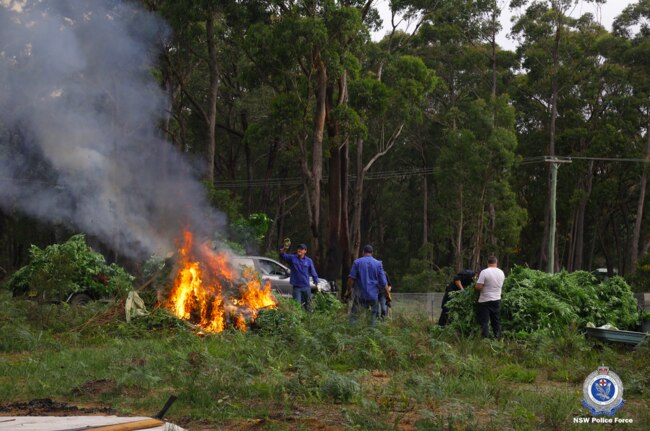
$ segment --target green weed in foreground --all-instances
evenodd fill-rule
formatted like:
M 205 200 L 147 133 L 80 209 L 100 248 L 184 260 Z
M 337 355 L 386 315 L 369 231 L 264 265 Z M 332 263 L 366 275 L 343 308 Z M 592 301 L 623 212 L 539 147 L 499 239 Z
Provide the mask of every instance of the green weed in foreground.
M 338 429 L 416 429 L 475 430 L 575 429 L 572 417 L 587 414 L 580 404 L 583 379 L 604 361 L 618 372 L 626 386 L 626 404 L 620 413 L 636 421 L 626 429 L 642 429 L 648 422 L 648 343 L 636 349 L 592 342 L 575 330 L 568 330 L 563 338 L 532 334 L 524 338 L 513 336 L 502 341 L 487 341 L 434 327 L 431 323 L 406 315 L 371 327 L 362 325 L 350 326 L 343 309 L 326 307 L 309 315 L 289 302 L 259 319 L 253 331 L 197 336 L 192 328 L 160 309 L 128 326 L 112 304 L 96 304 L 78 311 L 65 306 L 43 306 L 5 297 L 0 298 L 0 325 L 4 330 L 0 339 L 0 399 L 7 403 L 45 397 L 80 405 L 95 403 L 112 407 L 124 414 L 154 414 L 171 393 L 180 397 L 169 413 L 169 419 L 192 428 L 192 423 L 209 424 L 214 428 L 237 429 L 248 420 L 262 420 L 261 429 L 311 429 L 320 424 Z

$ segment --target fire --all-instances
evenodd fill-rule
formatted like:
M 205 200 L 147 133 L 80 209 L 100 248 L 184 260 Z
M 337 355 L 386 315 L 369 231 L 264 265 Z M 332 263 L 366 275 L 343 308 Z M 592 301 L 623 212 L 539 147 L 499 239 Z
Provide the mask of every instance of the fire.
M 230 264 L 227 253 L 215 251 L 205 244 L 195 245 L 190 231 L 184 231 L 184 244 L 179 250 L 178 268 L 169 300 L 165 306 L 178 317 L 192 322 L 206 331 L 218 333 L 231 326 L 242 331 L 247 331 L 247 324 L 255 320 L 260 309 L 277 307 L 276 301 L 271 292 L 270 282 L 262 283 L 258 274 L 251 268 L 245 268 L 240 277 Z M 237 292 L 238 297 L 233 296 Z

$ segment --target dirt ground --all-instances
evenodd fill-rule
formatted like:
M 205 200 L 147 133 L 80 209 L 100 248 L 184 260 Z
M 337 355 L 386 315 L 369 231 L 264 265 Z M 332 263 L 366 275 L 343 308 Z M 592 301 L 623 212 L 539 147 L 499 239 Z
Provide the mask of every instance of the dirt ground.
M 313 417 L 313 412 L 309 413 L 297 410 L 289 415 L 279 413 L 264 419 L 237 420 L 222 424 L 216 424 L 206 421 L 188 417 L 175 419 L 172 422 L 179 426 L 192 431 L 230 430 L 235 431 L 261 431 L 281 425 L 290 429 L 306 429 L 318 431 L 336 431 L 342 429 L 343 419 L 338 409 L 332 407 L 331 411 L 318 411 L 317 417 Z M 116 411 L 110 407 L 89 405 L 80 406 L 62 402 L 57 402 L 47 398 L 42 399 L 35 399 L 28 402 L 0 403 L 0 424 L 3 416 L 90 416 L 117 415 Z M 89 389 L 85 384 L 84 389 Z M 101 381 L 98 386 L 102 386 Z
M 45 398 L 43 399 L 35 399 L 28 402 L 0 403 L 0 416 L 82 416 L 105 415 L 116 415 L 116 411 L 109 407 L 88 405 L 82 407 L 72 404 L 53 401 L 53 399 Z

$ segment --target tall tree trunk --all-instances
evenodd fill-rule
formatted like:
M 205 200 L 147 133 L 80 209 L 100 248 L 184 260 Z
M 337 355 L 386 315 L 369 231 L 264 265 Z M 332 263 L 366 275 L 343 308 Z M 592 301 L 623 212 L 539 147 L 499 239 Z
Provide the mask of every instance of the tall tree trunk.
M 340 244 L 342 210 L 341 169 L 341 151 L 337 148 L 332 148 L 330 152 L 328 180 L 328 186 L 329 230 L 329 242 L 327 246 L 327 256 L 326 275 L 328 279 L 337 279 L 342 257 L 342 250 Z
M 360 250 L 361 242 L 361 225 L 363 194 L 363 182 L 365 175 L 370 169 L 376 161 L 388 153 L 395 144 L 403 129 L 405 123 L 402 123 L 393 133 L 390 138 L 386 142 L 383 127 L 381 134 L 379 147 L 380 149 L 364 166 L 363 161 L 364 143 L 363 139 L 358 139 L 356 160 L 357 174 L 356 182 L 354 192 L 352 210 L 351 247 L 352 253 L 356 255 Z
M 461 270 L 463 265 L 462 250 L 462 245 L 464 218 L 464 192 L 462 182 L 460 186 L 459 197 L 459 202 L 458 227 L 457 231 L 454 251 L 455 257 L 455 267 L 457 271 Z
M 356 164 L 356 177 L 352 202 L 352 226 L 350 230 L 350 248 L 352 256 L 356 256 L 359 254 L 361 239 L 361 221 L 362 205 L 363 183 L 364 174 L 363 163 L 363 154 L 364 140 L 359 138 L 357 143 Z
M 636 263 L 638 259 L 641 227 L 645 202 L 647 182 L 648 178 L 647 169 L 647 165 L 650 160 L 650 109 L 647 114 L 646 133 L 646 151 L 645 160 L 646 162 L 643 166 L 643 170 L 639 184 L 639 195 L 637 203 L 637 208 L 635 222 L 631 241 L 629 258 L 626 272 L 633 273 L 636 269 Z
M 426 246 L 428 243 L 428 186 L 427 179 L 426 175 L 423 175 L 423 220 L 422 243 L 422 247 Z
M 496 52 L 497 44 L 496 40 L 497 32 L 497 17 L 498 9 L 496 0 L 494 0 L 492 7 L 491 26 L 491 38 L 490 43 L 491 47 L 492 73 L 492 86 L 491 91 L 492 101 L 494 105 L 492 115 L 492 127 L 494 130 L 496 118 L 496 105 L 497 83 L 497 59 Z
M 558 75 L 559 71 L 559 49 L 562 32 L 562 11 L 558 10 L 555 3 L 553 1 L 553 9 L 558 13 L 558 19 L 555 34 L 555 39 L 552 54 L 553 64 L 551 81 L 552 79 L 551 112 L 549 128 L 549 144 L 548 148 L 550 157 L 555 157 L 555 141 L 557 112 L 557 104 L 559 89 Z M 540 260 L 539 266 L 542 270 L 549 259 L 548 250 L 548 246 L 550 242 L 550 232 L 549 225 L 550 221 L 551 195 L 551 164 L 548 164 L 547 181 L 547 200 L 545 210 L 545 215 L 544 232 L 540 254 Z
M 216 132 L 217 103 L 219 82 L 216 46 L 215 46 L 214 23 L 214 16 L 211 11 L 206 21 L 206 40 L 208 51 L 209 83 L 206 118 L 207 128 L 207 135 L 206 139 L 207 149 L 207 165 L 206 180 L 212 183 L 215 177 Z
M 426 173 L 423 176 L 423 214 L 422 218 L 423 222 L 422 241 L 422 247 L 426 246 L 428 243 L 428 220 L 429 200 L 428 183 Z M 421 141 L 419 146 L 422 163 L 422 167 L 426 169 L 426 158 L 423 144 Z
M 247 181 L 246 194 L 246 213 L 251 214 L 253 210 L 253 189 L 251 184 L 254 177 L 253 160 L 252 152 L 250 144 L 248 140 L 242 139 L 244 147 L 245 160 L 246 166 L 246 177 Z M 246 111 L 244 108 L 240 114 L 240 118 L 243 134 L 246 133 L 248 126 L 248 116 Z
M 341 150 L 341 188 L 342 192 L 341 201 L 342 210 L 341 219 L 341 232 L 339 240 L 341 246 L 342 252 L 341 282 L 344 283 L 351 268 L 354 257 L 350 245 L 349 204 L 349 142 L 346 142 Z
M 278 136 L 274 136 L 273 140 L 268 150 L 265 177 L 265 181 L 261 197 L 261 206 L 266 212 L 272 203 L 272 198 L 271 187 L 268 181 L 273 177 L 275 163 L 280 145 Z M 283 172 L 280 172 L 280 177 L 282 178 L 286 176 Z
M 470 267 L 475 268 L 479 268 L 481 261 L 480 259 L 483 241 L 484 221 L 485 216 L 486 198 L 487 187 L 488 181 L 484 181 L 479 202 L 479 212 L 477 219 L 476 231 L 474 237 L 474 244 L 471 261 L 469 263 Z
M 343 248 L 347 247 L 347 242 L 341 241 L 342 230 L 344 230 L 343 213 L 348 211 L 347 206 L 343 206 L 343 183 L 347 181 L 347 167 L 342 160 L 347 142 L 338 145 L 340 140 L 338 122 L 331 117 L 331 112 L 335 105 L 334 98 L 334 85 L 328 85 L 327 91 L 326 118 L 328 135 L 330 146 L 328 193 L 329 211 L 329 243 L 327 249 L 327 257 L 326 274 L 329 279 L 334 280 L 339 277 L 343 260 Z M 344 70 L 338 80 L 338 98 L 337 107 L 347 103 L 347 74 Z
M 310 227 L 312 238 L 312 255 L 317 265 L 320 261 L 321 254 L 320 245 L 320 221 L 321 187 L 323 164 L 323 146 L 326 112 L 327 73 L 326 66 L 321 57 L 320 51 L 316 50 L 313 56 L 313 64 L 317 72 L 317 79 L 315 91 L 316 101 L 313 130 L 312 153 L 312 161 L 311 172 L 308 168 L 307 163 L 307 152 L 303 150 L 303 158 L 302 162 L 303 172 L 307 180 L 307 192 L 309 209 Z
M 586 214 L 586 208 L 591 193 L 593 181 L 593 160 L 589 162 L 587 175 L 582 186 L 584 192 L 579 202 L 574 219 L 574 224 L 572 240 L 572 244 L 568 261 L 568 270 L 570 271 L 583 270 L 584 248 L 584 222 Z

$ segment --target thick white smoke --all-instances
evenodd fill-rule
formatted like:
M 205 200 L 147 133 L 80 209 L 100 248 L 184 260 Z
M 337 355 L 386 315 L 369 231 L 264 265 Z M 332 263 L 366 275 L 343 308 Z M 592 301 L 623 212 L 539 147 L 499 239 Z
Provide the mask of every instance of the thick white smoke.
M 151 73 L 161 40 L 168 32 L 164 24 L 155 16 L 134 6 L 134 2 L 89 0 L 30 1 L 0 0 L 0 205 L 7 210 L 18 209 L 38 218 L 65 224 L 96 236 L 126 255 L 143 256 L 154 252 L 163 253 L 173 248 L 173 241 L 186 226 L 203 236 L 216 227 L 218 217 L 206 204 L 204 190 L 181 155 L 162 139 L 157 127 L 166 107 L 166 97 Z

